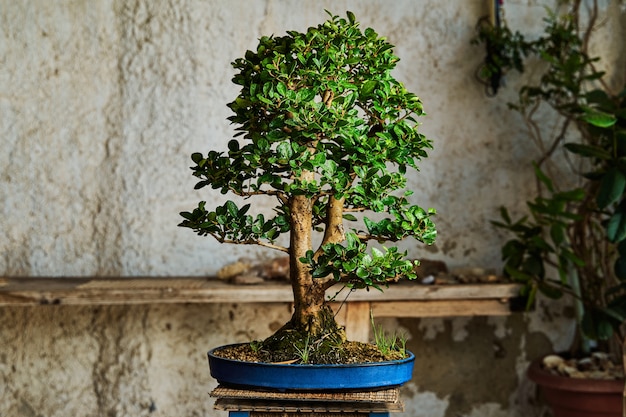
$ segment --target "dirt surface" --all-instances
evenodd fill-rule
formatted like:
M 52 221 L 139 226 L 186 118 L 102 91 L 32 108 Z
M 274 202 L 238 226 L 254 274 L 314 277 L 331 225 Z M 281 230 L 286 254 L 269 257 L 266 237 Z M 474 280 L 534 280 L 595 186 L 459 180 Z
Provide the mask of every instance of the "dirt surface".
M 624 370 L 621 364 L 606 353 L 599 352 L 595 352 L 590 355 L 582 357 L 571 358 L 567 358 L 557 355 L 549 355 L 543 358 L 542 363 L 542 368 L 555 375 L 566 376 L 573 378 L 583 378 L 609 380 L 619 380 L 624 379 Z
M 304 363 L 315 364 L 325 363 L 328 364 L 349 364 L 378 362 L 402 359 L 407 356 L 402 352 L 397 350 L 390 351 L 387 355 L 382 353 L 376 345 L 367 343 L 347 341 L 336 347 L 331 352 L 326 352 L 322 355 L 316 355 L 315 352 L 311 352 L 307 361 L 302 361 L 302 355 L 292 354 L 286 357 L 278 353 L 271 353 L 265 350 L 254 342 L 225 347 L 219 349 L 214 352 L 216 356 L 229 359 L 253 362 L 282 363 L 293 363 L 300 364 Z

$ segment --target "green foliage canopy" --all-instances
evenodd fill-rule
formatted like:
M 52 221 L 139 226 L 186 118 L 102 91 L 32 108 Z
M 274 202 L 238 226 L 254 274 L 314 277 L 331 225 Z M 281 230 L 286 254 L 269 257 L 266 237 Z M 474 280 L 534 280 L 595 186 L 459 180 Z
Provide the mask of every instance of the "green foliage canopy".
M 313 251 L 300 261 L 310 264 L 314 277 L 330 274 L 359 286 L 374 285 L 396 275 L 414 277 L 411 262 L 402 260 L 403 255 L 394 248 L 367 254 L 367 241 L 395 241 L 411 236 L 428 244 L 433 243 L 436 233 L 431 217 L 435 212 L 409 204 L 410 191 L 405 190 L 407 168 L 418 169 L 417 163 L 433 145 L 417 129 L 417 117 L 423 115 L 422 101 L 390 74 L 398 61 L 389 43 L 372 29 L 361 30 L 352 13 L 348 12 L 347 19 L 331 16 L 328 21 L 303 33 L 289 30 L 286 36 L 260 38 L 256 51 L 250 51 L 232 63 L 236 71 L 232 82 L 242 87 L 235 100 L 228 105 L 234 114 L 229 119 L 236 127 L 237 135 L 228 143 L 228 152 L 193 153 L 193 175 L 199 179 L 196 190 L 206 186 L 247 198 L 258 195 L 274 196 L 278 202 L 273 219 L 248 214 L 250 204 L 240 207 L 231 201 L 213 210 L 207 210 L 205 201 L 192 211 L 181 213 L 185 220 L 179 225 L 191 228 L 201 235 L 211 235 L 223 242 L 242 244 L 258 244 L 289 252 L 276 244 L 278 237 L 291 231 L 289 201 L 295 196 L 305 196 L 311 200 L 314 230 L 321 231 L 327 226 L 328 208 L 332 199 L 343 201 L 343 219 L 354 222 L 358 218 L 353 214 L 368 211 L 389 214 L 380 220 L 364 219 L 363 228 L 354 228 L 346 236 L 344 244 L 327 244 L 314 256 Z

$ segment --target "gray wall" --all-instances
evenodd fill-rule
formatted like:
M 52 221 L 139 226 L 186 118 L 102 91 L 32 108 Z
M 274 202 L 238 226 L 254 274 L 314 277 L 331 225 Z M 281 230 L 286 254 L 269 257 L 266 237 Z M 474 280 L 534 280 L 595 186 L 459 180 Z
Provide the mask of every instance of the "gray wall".
M 133 0 L 0 1 L 0 209 L 0 274 L 6 276 L 150 276 L 208 275 L 243 256 L 251 258 L 269 256 L 260 249 L 223 246 L 176 227 L 179 211 L 192 209 L 198 200 L 223 201 L 221 194 L 195 192 L 188 165 L 191 152 L 225 147 L 232 134 L 226 104 L 237 95 L 229 63 L 255 45 L 261 35 L 304 29 L 325 20 L 324 7 L 339 15 L 350 9 L 363 24 L 388 37 L 402 60 L 395 75 L 423 99 L 428 116 L 422 119 L 422 131 L 434 140 L 435 149 L 410 183 L 417 203 L 437 209 L 438 243 L 428 250 L 411 242 L 403 243 L 413 256 L 443 259 L 450 266 L 500 267 L 499 248 L 504 238 L 489 225 L 501 204 L 520 210 L 533 187 L 529 164 L 536 154 L 518 117 L 505 108 L 520 80 L 516 74 L 509 74 L 509 88 L 496 99 L 488 99 L 472 75 L 484 56 L 482 48 L 469 45 L 479 16 L 486 14 L 486 1 L 357 1 Z M 155 305 L 143 306 L 0 308 L 0 416 L 217 416 L 207 395 L 214 385 L 205 363 L 205 350 L 216 345 L 265 337 L 290 316 L 284 305 Z M 531 358 L 552 348 L 565 347 L 572 335 L 568 307 L 540 305 L 536 312 L 503 318 L 384 320 L 386 325 L 409 333 L 409 346 L 418 356 L 414 380 L 403 389 L 408 416 L 490 416 L 533 415 L 533 387 L 525 380 L 524 369 Z M 542 1 L 506 1 L 508 24 L 514 29 L 537 32 L 544 12 Z M 619 18 L 625 12 L 610 5 Z M 270 209 L 261 202 L 257 210 Z

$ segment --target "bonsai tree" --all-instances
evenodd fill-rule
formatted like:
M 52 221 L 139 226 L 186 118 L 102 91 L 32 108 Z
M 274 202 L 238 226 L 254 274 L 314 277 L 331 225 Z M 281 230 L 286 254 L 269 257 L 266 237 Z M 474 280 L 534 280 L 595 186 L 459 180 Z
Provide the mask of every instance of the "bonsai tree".
M 268 218 L 261 214 L 250 214 L 251 204 L 240 206 L 232 200 L 212 209 L 203 200 L 193 211 L 180 213 L 184 219 L 180 226 L 190 228 L 202 236 L 211 236 L 223 243 L 258 245 L 289 254 L 294 310 L 291 320 L 272 337 L 262 342 L 265 349 L 289 336 L 308 341 L 309 346 L 322 339 L 336 343 L 346 340 L 326 302 L 325 291 L 337 283 L 353 288 L 380 289 L 390 281 L 402 278 L 415 279 L 414 264 L 397 247 L 369 246 L 368 242 L 395 242 L 410 236 L 427 244 L 433 243 L 436 233 L 431 217 L 435 212 L 409 203 L 410 190 L 405 190 L 407 168 L 418 169 L 417 162 L 426 156 L 432 142 L 418 132 L 416 117 L 423 115 L 422 102 L 390 74 L 399 60 L 392 52 L 393 46 L 371 29 L 361 30 L 352 13 L 348 12 L 346 19 L 331 15 L 328 21 L 303 33 L 291 30 L 284 36 L 260 37 L 256 51 L 249 51 L 231 64 L 237 70 L 232 82 L 242 87 L 238 95 L 228 106 L 234 113 L 229 119 L 236 127 L 238 139 L 229 140 L 228 151 L 210 151 L 206 154 L 193 153 L 193 175 L 199 179 L 195 189 L 209 187 L 244 198 L 271 197 L 275 202 L 274 217 Z M 373 218 L 362 216 L 367 212 L 378 213 Z M 277 349 L 291 348 L 291 342 Z
M 528 134 L 541 152 L 534 166 L 537 182 L 537 196 L 527 203 L 529 215 L 513 221 L 506 208 L 502 208 L 502 220 L 494 223 L 515 236 L 502 247 L 506 273 L 516 280 L 527 284 L 526 289 L 531 304 L 537 291 L 555 299 L 565 294 L 575 297 L 578 317 L 578 337 L 572 351 L 589 351 L 594 344 L 614 352 L 614 359 L 620 360 L 619 348 L 624 342 L 623 324 L 626 320 L 626 98 L 625 73 L 612 77 L 600 70 L 601 58 L 590 55 L 589 42 L 599 22 L 597 1 L 592 2 L 587 19 L 581 18 L 580 1 L 571 1 L 561 14 L 551 12 L 547 18 L 544 34 L 530 43 L 519 33 L 512 34 L 508 29 L 483 26 L 479 37 L 489 45 L 498 45 L 497 59 L 491 59 L 481 75 L 486 79 L 511 69 L 524 70 L 524 57 L 539 59 L 544 68 L 539 79 L 523 86 L 519 94 L 519 101 L 510 106 L 521 114 L 528 127 Z M 540 110 L 550 109 L 556 122 L 551 136 L 542 124 Z

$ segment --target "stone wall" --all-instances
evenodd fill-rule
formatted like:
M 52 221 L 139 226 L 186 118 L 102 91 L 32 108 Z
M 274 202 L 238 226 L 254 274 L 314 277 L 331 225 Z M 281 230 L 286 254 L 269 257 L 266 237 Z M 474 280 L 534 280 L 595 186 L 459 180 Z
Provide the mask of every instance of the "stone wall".
M 518 117 L 506 109 L 506 101 L 513 99 L 518 75 L 509 75 L 509 88 L 497 99 L 488 99 L 473 76 L 484 55 L 481 48 L 469 45 L 479 16 L 486 14 L 486 1 L 418 1 L 175 0 L 70 0 L 21 2 L 0 0 L 0 209 L 0 274 L 6 276 L 151 276 L 212 275 L 222 266 L 240 258 L 266 257 L 264 250 L 224 246 L 176 227 L 180 211 L 192 209 L 198 200 L 221 201 L 220 193 L 194 192 L 189 157 L 192 152 L 223 148 L 232 135 L 226 105 L 237 93 L 229 63 L 255 45 L 261 35 L 305 29 L 326 19 L 325 8 L 339 14 L 351 9 L 364 27 L 371 26 L 390 40 L 401 59 L 395 75 L 422 98 L 428 115 L 422 121 L 422 132 L 433 139 L 435 148 L 409 183 L 420 205 L 437 208 L 438 245 L 428 249 L 404 242 L 411 255 L 443 260 L 450 266 L 500 267 L 499 250 L 503 238 L 490 225 L 502 203 L 519 210 L 533 186 L 529 164 L 536 154 Z M 290 316 L 284 305 L 228 304 L 82 307 L 60 306 L 0 309 L 0 416 L 217 416 L 206 393 L 214 386 L 206 368 L 205 352 L 209 347 L 267 336 Z M 566 347 L 572 332 L 567 308 L 545 309 L 542 303 L 534 313 L 501 318 L 384 320 L 388 328 L 405 330 L 417 359 L 415 379 L 404 388 L 408 416 L 495 416 L 528 415 L 533 409 L 532 388 L 522 375 L 529 359 L 554 347 Z M 544 11 L 542 1 L 506 1 L 508 23 L 515 29 L 538 30 Z

